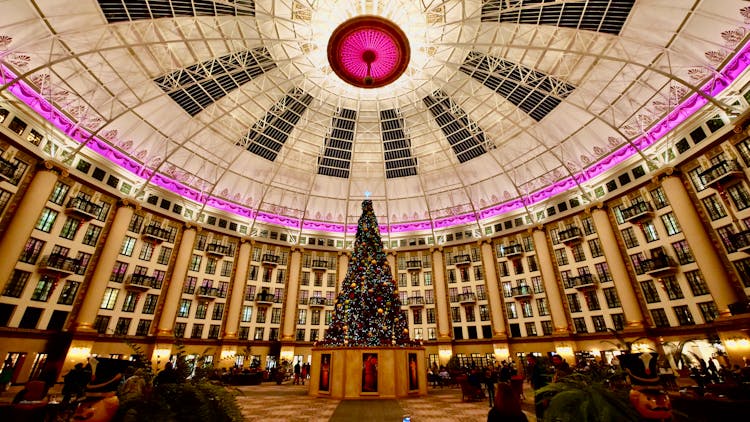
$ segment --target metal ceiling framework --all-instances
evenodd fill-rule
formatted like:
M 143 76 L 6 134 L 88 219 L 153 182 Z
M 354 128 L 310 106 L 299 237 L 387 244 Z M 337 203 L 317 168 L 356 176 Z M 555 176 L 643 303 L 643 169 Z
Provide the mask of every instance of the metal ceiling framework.
M 25 40 L 20 37 L 0 59 L 4 65 L 14 70 L 20 78 L 30 82 L 41 71 L 49 72 L 62 91 L 69 91 L 79 95 L 77 101 L 100 117 L 100 122 L 94 129 L 91 136 L 100 136 L 118 128 L 123 137 L 127 136 L 120 120 L 131 115 L 137 118 L 134 134 L 148 129 L 158 136 L 134 137 L 139 148 L 164 149 L 160 157 L 148 166 L 157 171 L 165 171 L 168 166 L 181 166 L 207 182 L 206 193 L 210 195 L 221 195 L 226 186 L 241 183 L 243 177 L 249 177 L 250 183 L 263 183 L 260 194 L 254 194 L 253 208 L 271 209 L 284 204 L 282 198 L 298 196 L 302 198 L 300 207 L 305 209 L 306 218 L 319 219 L 317 210 L 335 209 L 337 200 L 344 199 L 346 209 L 359 205 L 356 192 L 362 190 L 362 176 L 357 174 L 359 168 L 373 160 L 373 153 L 361 155 L 371 150 L 384 157 L 385 144 L 379 138 L 380 150 L 373 150 L 370 146 L 354 148 L 351 157 L 351 174 L 345 185 L 351 187 L 345 199 L 338 193 L 310 190 L 324 179 L 308 178 L 308 182 L 299 186 L 297 194 L 292 188 L 287 196 L 280 196 L 273 191 L 290 184 L 277 183 L 276 179 L 291 169 L 302 169 L 306 157 L 319 155 L 326 141 L 323 135 L 337 109 L 343 106 L 357 112 L 357 134 L 369 127 L 367 117 L 371 111 L 398 107 L 410 129 L 413 156 L 420 159 L 420 173 L 414 180 L 419 188 L 411 194 L 416 201 L 397 200 L 405 195 L 400 185 L 385 185 L 386 197 L 376 193 L 376 204 L 381 200 L 388 211 L 386 217 L 391 218 L 391 222 L 423 218 L 438 218 L 443 214 L 441 210 L 453 209 L 462 204 L 462 209 L 476 214 L 478 209 L 497 203 L 498 199 L 490 199 L 490 194 L 496 194 L 501 198 L 502 189 L 510 190 L 512 197 L 522 197 L 534 189 L 541 189 L 545 184 L 527 185 L 529 180 L 540 180 L 539 175 L 562 169 L 563 173 L 573 174 L 588 163 L 579 163 L 576 153 L 591 154 L 578 139 L 585 137 L 589 126 L 594 130 L 597 124 L 605 129 L 599 139 L 606 139 L 606 133 L 619 139 L 619 145 L 632 145 L 636 151 L 641 151 L 632 141 L 647 130 L 649 123 L 659 120 L 653 117 L 644 123 L 641 114 L 657 111 L 663 116 L 678 103 L 668 91 L 674 87 L 685 88 L 678 98 L 697 93 L 718 110 L 731 110 L 723 102 L 700 90 L 700 86 L 714 78 L 719 79 L 721 66 L 744 45 L 745 37 L 741 37 L 728 47 L 724 40 L 738 37 L 730 33 L 738 27 L 743 28 L 743 18 L 739 10 L 717 8 L 699 0 L 685 0 L 677 4 L 663 5 L 662 10 L 668 12 L 668 22 L 674 22 L 673 26 L 662 31 L 670 35 L 663 43 L 654 39 L 643 39 L 627 28 L 634 25 L 642 31 L 655 27 L 644 22 L 644 11 L 637 19 L 625 20 L 627 24 L 617 37 L 598 30 L 607 48 L 594 44 L 587 45 L 573 42 L 576 38 L 598 40 L 589 31 L 568 29 L 546 22 L 539 26 L 516 22 L 512 23 L 491 22 L 481 18 L 481 12 L 467 7 L 475 2 L 444 3 L 446 20 L 439 25 L 442 29 L 442 38 L 433 41 L 434 60 L 444 71 L 435 71 L 427 82 L 414 82 L 403 98 L 411 98 L 405 102 L 391 101 L 379 102 L 385 106 L 381 108 L 377 99 L 358 98 L 350 93 L 339 91 L 335 84 L 318 81 L 308 70 L 307 64 L 301 55 L 278 54 L 280 45 L 287 49 L 297 43 L 282 29 L 293 27 L 288 18 L 278 12 L 283 2 L 274 1 L 274 10 L 261 8 L 254 17 L 242 16 L 242 19 L 257 20 L 257 27 L 273 23 L 279 31 L 275 35 L 225 32 L 222 26 L 233 21 L 219 21 L 213 17 L 195 16 L 126 22 L 85 29 L 81 25 L 59 32 L 52 30 L 46 35 L 39 35 L 48 29 L 43 24 L 36 32 L 29 30 L 33 37 Z M 100 62 L 113 60 L 119 52 L 127 52 L 128 60 L 142 58 L 132 52 L 152 51 L 157 54 L 163 45 L 171 51 L 183 44 L 191 48 L 198 43 L 205 42 L 217 58 L 230 52 L 216 48 L 216 41 L 223 41 L 226 46 L 251 43 L 255 38 L 272 51 L 277 68 L 256 78 L 251 85 L 255 88 L 246 94 L 247 84 L 236 91 L 243 96 L 218 100 L 214 106 L 183 124 L 184 130 L 178 135 L 153 117 L 159 116 L 146 114 L 141 110 L 142 106 L 158 100 L 158 96 L 152 91 L 144 94 L 134 103 L 126 98 L 130 92 L 139 90 L 142 79 L 136 79 L 130 85 L 121 72 L 117 75 L 125 84 L 117 82 L 111 90 L 106 73 L 102 73 Z M 530 124 L 519 116 L 530 116 L 517 107 L 511 108 L 497 95 L 479 84 L 471 85 L 468 81 L 472 81 L 460 69 L 463 60 L 470 51 L 477 51 L 518 63 L 556 77 L 577 87 L 574 93 L 563 99 L 557 109 L 565 108 L 563 115 L 579 128 L 562 132 L 555 127 L 556 138 L 547 129 L 561 122 L 556 116 L 557 110 L 545 118 L 543 124 Z M 246 127 L 253 121 L 262 120 L 262 112 L 273 107 L 272 97 L 282 95 L 295 85 L 305 87 L 316 97 L 313 114 L 307 113 L 303 125 L 296 125 L 300 135 L 292 137 L 294 143 L 287 145 L 291 152 L 281 160 L 276 159 L 267 177 L 254 179 L 252 174 L 243 174 L 238 165 L 248 159 L 240 155 L 221 156 L 219 150 L 213 152 L 211 146 L 203 145 L 207 135 L 232 145 L 236 144 L 237 135 L 231 141 L 233 131 L 239 130 L 241 122 L 236 116 L 243 116 Z M 422 99 L 434 92 L 431 84 L 443 89 L 453 102 L 460 106 L 473 122 L 481 125 L 485 133 L 489 132 L 502 155 L 491 152 L 474 158 L 491 167 L 480 177 L 466 177 L 467 166 L 453 159 L 453 146 L 442 137 L 436 136 L 443 131 L 434 121 Z M 29 68 L 16 68 L 13 53 L 30 53 L 40 61 L 32 61 Z M 526 139 L 523 143 L 529 151 L 523 154 L 511 148 L 506 155 L 507 138 L 520 136 Z M 318 13 L 335 10 L 338 6 L 328 6 L 327 2 L 318 2 L 311 7 L 313 24 Z M 159 38 L 132 38 L 123 34 L 140 32 L 142 28 L 152 28 Z M 559 57 L 575 57 L 578 62 L 570 65 L 560 60 L 554 66 L 539 57 Z M 20 24 L 0 18 L 0 30 L 23 25 L 25 29 L 31 21 L 27 20 Z M 49 25 L 52 29 L 61 19 L 66 18 L 64 13 L 50 11 Z M 469 28 L 468 38 L 459 39 L 448 36 L 456 28 Z M 686 70 L 691 66 L 706 70 L 706 76 L 695 79 Z M 136 71 L 147 75 L 152 81 L 155 75 L 166 75 L 152 70 L 145 64 Z M 604 65 L 612 74 L 605 79 L 607 73 L 596 73 L 591 60 Z M 93 82 L 93 88 L 81 89 L 75 79 L 85 78 Z M 416 207 L 427 210 L 426 217 L 405 215 Z M 167 59 L 160 66 L 169 71 L 174 70 L 173 59 Z M 334 211 L 333 219 L 338 221 L 352 221 L 345 211 L 343 220 Z M 153 138 L 166 140 L 164 148 L 153 145 Z M 253 97 L 257 89 L 269 90 L 259 99 Z M 451 14 L 451 7 L 461 10 L 472 10 L 465 14 Z M 618 7 L 622 2 L 608 1 L 608 8 Z M 90 92 L 106 97 L 104 101 L 86 94 Z M 652 103 L 665 102 L 666 108 L 652 107 Z M 380 118 L 371 120 L 380 133 Z M 356 134 L 355 147 L 363 142 L 362 137 Z M 636 121 L 638 132 L 632 132 L 631 121 Z M 0 90 L 5 90 L 14 81 L 6 81 Z M 527 1 L 524 7 L 533 8 L 539 6 Z M 180 59 L 181 63 L 195 63 L 196 59 L 190 60 Z M 13 4 L 25 3 L 25 0 L 11 0 Z M 565 8 L 562 13 L 566 15 L 574 8 Z M 258 43 L 247 45 L 250 49 L 258 47 Z M 689 30 L 695 28 L 704 28 L 696 33 Z M 169 113 L 162 113 L 165 120 L 170 118 Z M 168 96 L 163 89 L 158 89 L 164 97 Z M 103 111 L 112 105 L 110 114 Z M 133 154 L 138 150 L 134 148 L 126 153 Z M 713 63 L 705 62 L 709 54 Z M 558 5 L 574 2 L 557 1 Z M 641 10 L 639 3 L 632 10 Z M 573 35 L 567 44 L 562 41 Z M 256 117 L 248 122 L 247 115 Z M 446 180 L 435 184 L 440 177 Z M 204 52 L 193 57 L 206 56 Z M 639 92 L 652 94 L 638 96 Z M 150 174 L 143 186 L 151 180 Z M 45 88 L 40 90 L 51 96 Z M 429 123 L 423 114 L 430 116 Z M 720 61 L 713 59 L 720 54 Z M 549 30 L 550 25 L 559 28 Z M 120 142 L 112 143 L 119 148 Z M 497 186 L 487 191 L 492 184 Z M 39 10 L 43 17 L 45 10 Z M 309 204 L 309 210 L 303 204 Z
M 484 131 L 473 121 L 467 116 L 466 112 L 445 93 L 441 90 L 437 90 L 430 95 L 424 96 L 423 101 L 430 111 L 450 144 L 459 162 L 464 163 L 487 152 L 486 142 Z
M 105 17 L 109 23 L 150 19 L 170 18 L 186 16 L 255 16 L 255 0 L 226 0 L 222 1 L 200 0 L 97 0 Z

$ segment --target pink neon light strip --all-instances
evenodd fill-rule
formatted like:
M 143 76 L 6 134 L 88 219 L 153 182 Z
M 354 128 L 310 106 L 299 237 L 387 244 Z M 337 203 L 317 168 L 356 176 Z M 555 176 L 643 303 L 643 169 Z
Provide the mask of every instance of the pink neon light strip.
M 443 229 L 455 226 L 470 224 L 540 202 L 574 187 L 601 174 L 634 155 L 637 148 L 641 150 L 653 144 L 706 104 L 707 100 L 698 94 L 693 94 L 671 113 L 650 129 L 648 133 L 627 145 L 591 166 L 582 174 L 565 179 L 532 193 L 528 198 L 509 201 L 479 211 L 478 215 L 470 213 L 439 219 L 393 224 L 380 226 L 381 233 L 393 233 L 431 230 L 434 223 L 434 228 Z M 107 143 L 97 138 L 90 138 L 90 133 L 79 127 L 23 81 L 17 80 L 7 88 L 11 93 L 72 139 L 82 143 L 88 141 L 86 146 L 115 164 L 146 180 L 153 172 L 146 167 Z M 157 185 L 189 199 L 238 215 L 266 223 L 278 225 L 293 229 L 328 232 L 354 234 L 357 228 L 356 224 L 342 224 L 300 219 L 258 211 L 214 196 L 207 195 L 162 174 L 154 174 L 151 182 Z M 746 44 L 730 61 L 724 68 L 721 76 L 703 86 L 700 91 L 714 97 L 732 83 L 750 65 L 750 44 Z M 0 80 L 3 84 L 16 79 L 16 75 L 4 66 L 0 65 Z

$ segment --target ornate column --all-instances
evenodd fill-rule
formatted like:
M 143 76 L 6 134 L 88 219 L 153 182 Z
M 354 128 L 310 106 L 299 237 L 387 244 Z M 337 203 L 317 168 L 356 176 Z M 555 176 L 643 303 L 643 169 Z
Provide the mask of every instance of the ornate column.
M 75 332 L 94 332 L 93 324 L 98 313 L 103 295 L 108 285 L 116 261 L 119 255 L 129 224 L 138 205 L 123 198 L 117 209 L 110 227 L 95 268 L 87 287 L 73 327 Z
M 452 339 L 451 334 L 451 327 L 449 315 L 450 308 L 448 302 L 445 275 L 445 268 L 442 250 L 443 247 L 431 248 L 432 260 L 433 280 L 435 304 L 437 315 L 438 341 L 449 341 Z
M 299 292 L 299 284 L 301 273 L 301 261 L 302 253 L 300 247 L 292 247 L 288 270 L 289 270 L 289 276 L 286 291 L 286 299 L 284 305 L 284 310 L 281 337 L 281 341 L 294 341 L 294 337 L 297 318 L 297 308 Z
M 351 252 L 347 251 L 338 251 L 337 272 L 337 292 L 339 287 L 345 278 L 346 274 L 348 270 L 349 261 L 351 256 Z
M 664 192 L 670 203 L 672 211 L 677 219 L 703 276 L 707 279 L 707 284 L 719 312 L 720 317 L 727 317 L 732 316 L 728 305 L 742 300 L 731 284 L 731 279 L 720 258 L 681 179 L 678 175 L 673 174 L 672 169 L 668 169 L 661 182 Z
M 563 299 L 557 279 L 556 273 L 549 247 L 545 230 L 541 226 L 533 229 L 532 234 L 547 299 L 554 328 L 554 332 L 558 334 L 570 334 L 570 329 L 563 303 Z
M 618 246 L 616 235 L 607 211 L 601 205 L 594 208 L 591 212 L 593 221 L 600 239 L 601 246 L 612 277 L 614 285 L 619 296 L 626 323 L 628 329 L 642 329 L 644 326 L 643 321 L 644 317 L 622 254 Z
M 485 271 L 485 278 L 487 289 L 487 293 L 492 321 L 493 333 L 493 338 L 501 339 L 503 340 L 507 339 L 507 334 L 505 322 L 505 313 L 503 300 L 503 296 L 499 287 L 496 266 L 496 260 L 491 239 L 484 239 L 479 242 L 481 249 L 483 263 Z
M 235 263 L 235 271 L 229 303 L 223 339 L 236 339 L 238 330 L 240 314 L 243 302 L 247 284 L 248 272 L 252 249 L 253 241 L 248 239 L 241 239 L 240 245 Z
M 398 277 L 397 256 L 397 252 L 393 250 L 389 250 L 391 251 L 388 251 L 386 256 L 388 264 L 390 267 L 391 273 L 395 280 L 398 281 Z
M 162 336 L 173 336 L 174 323 L 182 294 L 183 288 L 193 251 L 195 241 L 198 229 L 190 224 L 186 223 L 182 236 L 175 261 L 168 289 L 165 293 L 165 301 L 160 315 L 157 335 Z
M 51 162 L 47 161 L 38 166 L 37 171 L 19 203 L 7 228 L 0 242 L 0 248 L 2 248 L 2 259 L 0 259 L 0 283 L 5 284 L 10 277 L 23 250 L 36 224 L 41 212 L 44 208 L 54 188 L 58 175 Z M 62 176 L 67 176 L 67 170 L 61 170 Z

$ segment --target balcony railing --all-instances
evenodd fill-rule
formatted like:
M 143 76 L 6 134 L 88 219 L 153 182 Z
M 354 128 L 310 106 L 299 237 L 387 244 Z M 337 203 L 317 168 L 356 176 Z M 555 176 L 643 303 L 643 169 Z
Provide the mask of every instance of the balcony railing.
M 568 288 L 572 287 L 581 290 L 583 290 L 597 287 L 596 286 L 596 281 L 595 277 L 591 274 L 584 274 L 568 278 L 566 287 Z
M 90 220 L 98 217 L 103 207 L 81 197 L 76 197 L 69 200 L 66 207 L 66 212 L 75 214 L 86 220 Z
M 13 179 L 18 168 L 16 164 L 9 161 L 1 157 L 0 158 L 0 177 L 8 181 Z
M 325 260 L 313 260 L 312 263 L 312 270 L 318 272 L 323 272 L 327 270 L 328 268 L 328 262 Z
M 225 245 L 218 243 L 211 243 L 206 246 L 206 253 L 218 256 L 231 256 L 231 246 Z
M 466 266 L 471 265 L 471 259 L 470 255 L 463 254 L 465 255 L 457 255 L 453 257 L 452 262 L 454 265 L 459 266 Z
M 152 276 L 148 276 L 144 274 L 132 274 L 125 284 L 125 287 L 131 290 L 143 291 L 147 291 L 153 286 L 156 279 Z
M 170 239 L 171 231 L 167 230 L 156 224 L 150 224 L 144 227 L 142 234 L 144 238 L 150 239 L 158 242 L 167 241 Z
M 265 266 L 269 266 L 274 267 L 278 265 L 280 258 L 278 255 L 270 254 L 264 254 L 262 257 L 262 264 Z
M 476 297 L 475 293 L 463 293 L 458 295 L 458 302 L 462 304 L 469 304 L 476 303 Z
M 641 261 L 640 264 L 641 272 L 653 277 L 659 277 L 675 273 L 677 268 L 677 266 L 671 258 L 665 255 Z
M 624 221 L 624 222 L 639 221 L 649 219 L 652 217 L 653 212 L 652 208 L 650 204 L 646 202 L 638 202 L 628 207 L 621 210 L 621 215 Z
M 406 261 L 406 266 L 407 270 L 412 271 L 420 271 L 422 268 L 422 260 L 413 259 L 411 260 Z
M 39 271 L 45 273 L 58 277 L 65 277 L 77 273 L 80 268 L 80 260 L 68 257 L 61 254 L 54 253 L 47 256 L 39 263 Z
M 326 304 L 326 298 L 322 297 L 310 297 L 308 301 L 308 305 L 311 307 L 324 307 Z
M 531 287 L 529 286 L 523 285 L 521 286 L 514 287 L 511 289 L 511 293 L 512 297 L 517 298 L 529 297 L 532 296 L 533 292 Z
M 506 245 L 501 248 L 500 256 L 502 257 L 511 258 L 521 256 L 523 253 L 523 248 L 521 244 L 509 244 L 511 245 Z
M 255 297 L 255 302 L 259 305 L 270 305 L 274 303 L 275 299 L 275 298 L 274 294 L 261 292 L 262 293 L 257 293 Z
M 574 244 L 582 241 L 582 230 L 578 227 L 574 226 L 566 229 L 558 233 L 560 241 L 566 244 Z
M 208 300 L 213 300 L 221 296 L 221 292 L 219 288 L 202 286 L 197 289 L 196 293 L 199 299 Z
M 746 230 L 735 234 L 730 235 L 730 241 L 735 247 L 737 252 L 741 252 L 750 253 L 750 230 Z
M 424 297 L 420 296 L 415 296 L 411 297 L 408 297 L 406 303 L 409 307 L 420 308 L 418 307 L 422 307 L 426 304 L 425 303 Z
M 723 182 L 742 175 L 743 174 L 743 170 L 736 160 L 723 160 L 704 171 L 699 174 L 700 179 L 705 187 L 710 187 L 715 184 Z

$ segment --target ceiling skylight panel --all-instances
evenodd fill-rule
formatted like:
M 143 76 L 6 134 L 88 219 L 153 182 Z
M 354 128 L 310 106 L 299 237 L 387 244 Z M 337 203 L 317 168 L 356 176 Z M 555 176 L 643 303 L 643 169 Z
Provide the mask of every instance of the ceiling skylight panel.
M 442 90 L 437 90 L 432 94 L 424 97 L 423 101 L 433 115 L 441 130 L 446 137 L 461 164 L 479 156 L 487 152 L 485 145 L 485 137 L 481 128 L 467 116 L 464 110 L 450 99 Z
M 296 125 L 314 98 L 300 88 L 294 88 L 267 112 L 264 118 L 255 123 L 248 133 L 238 144 L 245 146 L 247 150 L 270 161 L 274 161 Z
M 98 0 L 102 12 L 109 23 L 150 19 L 169 18 L 191 16 L 255 16 L 255 5 L 254 0 L 226 0 L 222 1 L 198 0 Z
M 571 1 L 563 2 L 559 0 L 483 0 L 481 20 L 485 22 L 516 23 L 520 24 L 547 25 L 586 30 L 618 35 L 627 19 L 636 0 L 599 0 Z
M 417 160 L 411 154 L 411 142 L 404 132 L 404 120 L 397 109 L 388 109 L 380 111 L 380 118 L 381 130 L 384 148 L 384 157 L 386 172 L 386 178 L 391 178 L 412 176 L 417 174 L 416 169 Z
M 154 79 L 155 83 L 189 114 L 194 116 L 207 107 L 244 84 L 272 69 L 277 67 L 265 46 L 248 51 L 235 52 L 205 61 Z
M 333 116 L 330 134 L 326 139 L 322 157 L 318 157 L 318 174 L 342 178 L 347 178 L 349 177 L 355 126 L 357 115 L 355 110 L 342 108 L 337 110 L 336 114 Z

